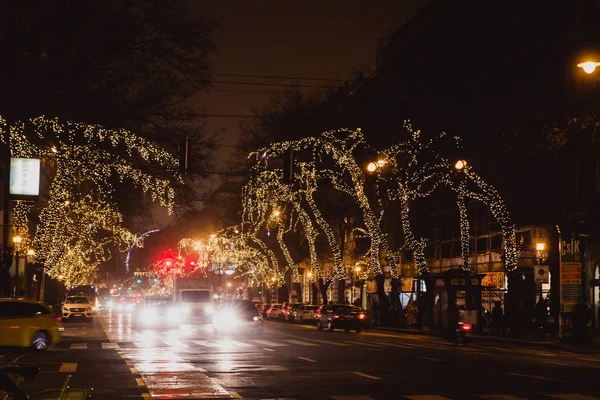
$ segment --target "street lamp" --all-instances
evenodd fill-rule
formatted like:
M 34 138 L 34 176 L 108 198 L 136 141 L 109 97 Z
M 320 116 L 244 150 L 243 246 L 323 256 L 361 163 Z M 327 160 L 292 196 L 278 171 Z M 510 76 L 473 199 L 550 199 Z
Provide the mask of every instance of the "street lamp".
M 375 172 L 377 170 L 378 166 L 378 164 L 374 162 L 370 162 L 367 166 L 367 171 L 371 173 Z
M 600 64 L 600 62 L 592 61 L 585 61 L 578 64 L 577 63 L 577 67 L 582 68 L 584 72 L 588 74 L 592 74 Z
M 14 249 L 15 247 L 15 259 L 16 261 L 15 266 L 16 264 L 15 271 L 15 288 L 14 297 L 18 298 L 20 296 L 21 286 L 19 271 L 19 252 L 18 250 L 19 246 L 18 246 L 22 241 L 22 237 L 17 235 L 13 237 L 13 243 L 15 244 Z
M 462 171 L 467 166 L 467 162 L 464 160 L 457 160 L 454 166 L 454 168 L 458 171 Z

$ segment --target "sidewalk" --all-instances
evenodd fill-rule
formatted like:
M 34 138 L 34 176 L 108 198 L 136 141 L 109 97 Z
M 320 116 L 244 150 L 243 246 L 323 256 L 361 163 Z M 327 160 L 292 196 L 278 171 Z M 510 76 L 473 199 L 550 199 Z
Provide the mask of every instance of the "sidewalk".
M 543 341 L 524 338 L 512 338 L 495 336 L 491 334 L 473 334 L 473 343 L 483 343 L 508 344 L 523 346 L 527 346 L 560 350 L 566 350 L 579 353 L 596 354 L 600 354 L 600 339 L 596 337 L 592 343 L 582 345 L 561 343 L 554 339 L 548 339 Z M 399 333 L 412 335 L 431 336 L 444 337 L 446 332 L 438 330 L 401 328 L 387 327 L 372 327 L 372 331 L 391 331 Z

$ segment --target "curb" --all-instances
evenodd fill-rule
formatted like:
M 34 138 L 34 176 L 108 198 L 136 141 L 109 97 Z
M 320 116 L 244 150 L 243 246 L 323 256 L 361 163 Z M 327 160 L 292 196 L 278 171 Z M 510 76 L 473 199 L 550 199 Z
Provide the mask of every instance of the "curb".
M 562 344 L 556 341 L 550 340 L 544 342 L 542 341 L 533 341 L 521 339 L 514 339 L 502 338 L 491 336 L 473 335 L 472 341 L 482 343 L 484 342 L 502 344 L 508 344 L 551 349 L 557 349 L 568 350 L 577 352 L 592 353 L 600 353 L 600 345 L 596 343 L 592 345 L 584 345 L 578 346 L 576 345 Z M 395 328 L 379 327 L 377 328 L 369 328 L 373 331 L 385 331 L 411 335 L 422 336 L 443 337 L 445 333 L 441 331 L 423 330 L 418 330 Z

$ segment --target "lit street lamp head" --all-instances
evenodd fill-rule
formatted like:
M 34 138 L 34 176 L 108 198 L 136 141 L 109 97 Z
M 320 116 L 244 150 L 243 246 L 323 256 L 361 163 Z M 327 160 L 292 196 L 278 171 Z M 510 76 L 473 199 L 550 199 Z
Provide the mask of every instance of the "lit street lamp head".
M 22 242 L 22 238 L 19 236 L 14 236 L 13 238 L 13 242 L 19 244 L 17 243 L 21 243 Z
M 545 249 L 545 244 L 543 243 L 537 243 L 536 246 L 536 250 L 540 252 L 544 251 Z
M 367 166 L 367 171 L 371 173 L 376 171 L 378 167 L 378 164 L 374 162 L 370 162 Z
M 581 68 L 588 74 L 592 74 L 600 64 L 600 62 L 590 61 L 586 61 L 578 64 L 577 63 L 577 67 Z
M 455 163 L 454 167 L 457 171 L 461 171 L 467 166 L 467 162 L 464 160 L 459 160 Z

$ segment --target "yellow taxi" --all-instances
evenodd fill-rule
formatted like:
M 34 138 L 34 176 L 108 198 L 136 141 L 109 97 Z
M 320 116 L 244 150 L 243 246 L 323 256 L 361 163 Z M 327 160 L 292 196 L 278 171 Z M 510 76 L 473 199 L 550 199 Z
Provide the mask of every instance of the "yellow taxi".
M 32 347 L 37 350 L 44 350 L 58 342 L 60 338 L 59 327 L 60 329 L 60 317 L 55 317 L 51 307 L 41 302 L 13 299 L 0 299 L 0 346 L 7 346 Z

